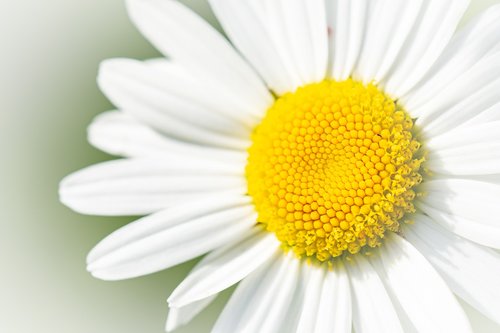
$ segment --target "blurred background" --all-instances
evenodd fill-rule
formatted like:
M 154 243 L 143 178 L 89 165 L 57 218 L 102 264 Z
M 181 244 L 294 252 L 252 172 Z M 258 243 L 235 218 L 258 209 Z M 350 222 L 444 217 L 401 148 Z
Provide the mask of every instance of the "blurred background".
M 166 298 L 192 267 L 192 262 L 149 276 L 122 282 L 102 282 L 91 277 L 85 270 L 85 255 L 100 239 L 131 219 L 81 216 L 70 211 L 59 203 L 57 194 L 58 182 L 66 175 L 83 167 L 112 158 L 92 148 L 86 141 L 86 127 L 94 116 L 113 107 L 98 90 L 95 79 L 99 62 L 110 57 L 152 58 L 160 55 L 139 34 L 128 20 L 123 0 L 0 0 L 0 149 L 3 157 L 0 163 L 0 332 L 11 333 L 39 332 L 100 333 L 131 332 L 162 333 L 167 311 Z M 179 333 L 201 333 L 209 331 L 228 296 L 227 292 Z M 477 333 L 500 333 L 500 327 L 466 306 Z M 182 1 L 215 25 L 215 20 L 205 0 Z M 473 0 L 466 20 L 483 9 L 500 0 Z

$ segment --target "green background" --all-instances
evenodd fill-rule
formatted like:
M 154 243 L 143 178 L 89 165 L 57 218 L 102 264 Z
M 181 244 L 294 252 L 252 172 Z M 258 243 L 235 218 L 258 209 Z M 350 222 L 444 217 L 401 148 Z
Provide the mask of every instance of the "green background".
M 58 183 L 62 177 L 83 167 L 112 158 L 88 146 L 85 128 L 96 114 L 113 108 L 99 91 L 95 82 L 97 68 L 100 61 L 112 57 L 151 58 L 159 55 L 139 34 L 128 20 L 122 0 L 0 0 L 0 149 L 1 153 L 0 169 L 0 332 L 13 333 L 37 332 L 42 333 L 54 332 L 89 333 L 162 332 L 167 311 L 166 298 L 192 267 L 193 262 L 156 274 L 127 281 L 109 283 L 94 279 L 85 270 L 85 254 L 105 235 L 129 221 L 128 219 L 80 216 L 59 204 L 57 194 Z M 208 332 L 229 294 L 225 294 L 179 333 Z M 500 327 L 467 307 L 477 332 L 486 333 L 500 332 Z M 213 23 L 214 19 L 205 0 L 183 1 Z M 467 18 L 500 0 L 473 0 Z

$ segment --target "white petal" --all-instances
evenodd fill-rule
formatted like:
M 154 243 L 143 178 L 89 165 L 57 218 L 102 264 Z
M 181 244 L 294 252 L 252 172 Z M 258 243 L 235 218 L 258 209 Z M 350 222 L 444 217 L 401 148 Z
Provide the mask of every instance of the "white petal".
M 326 16 L 325 4 L 324 0 L 279 0 L 273 1 L 261 2 L 266 11 L 265 18 L 269 35 L 276 50 L 288 71 L 295 77 L 293 90 L 299 86 L 309 83 L 322 81 L 325 77 L 328 63 L 328 42 Z
M 461 126 L 452 130 L 431 138 L 426 143 L 426 147 L 429 153 L 428 160 L 426 167 L 436 173 L 456 175 L 472 175 L 495 174 L 500 173 L 500 121 L 493 121 L 485 123 L 473 124 Z
M 493 121 L 495 122 L 484 123 L 473 125 L 465 126 L 449 131 L 437 136 L 429 138 L 426 142 L 426 147 L 430 150 L 435 151 L 458 148 L 465 145 L 478 144 L 487 144 L 490 142 L 500 142 L 500 121 Z
M 498 226 L 498 217 L 494 214 L 498 209 L 498 204 L 500 201 L 500 185 L 493 183 L 484 181 L 464 179 L 436 179 L 423 183 L 423 190 L 426 194 L 419 199 L 425 204 L 452 215 L 471 220 L 491 227 Z
M 379 82 L 385 77 L 408 37 L 417 19 L 423 0 L 408 1 L 402 0 L 397 1 L 389 0 L 373 0 L 369 2 L 370 4 L 370 9 L 368 13 L 366 32 L 359 61 L 356 67 L 355 73 L 355 77 L 367 84 L 373 81 Z
M 459 125 L 459 127 L 464 127 L 466 126 L 479 124 L 491 122 L 496 121 L 500 121 L 500 102 L 499 102 L 494 105 L 476 115 L 473 115 L 470 119 Z
M 434 173 L 445 175 L 474 176 L 491 175 L 500 173 L 500 142 L 488 142 L 486 143 L 474 144 L 459 146 L 455 148 L 437 151 L 431 151 L 428 155 L 428 160 L 425 166 Z
M 216 212 L 243 206 L 250 204 L 250 198 L 243 196 L 213 196 L 177 205 L 167 210 L 140 219 L 126 225 L 110 234 L 91 250 L 87 258 L 87 263 L 91 263 L 112 252 L 137 240 L 151 236 L 164 230 Z
M 500 51 L 491 54 L 449 85 L 444 92 L 421 107 L 413 112 L 418 117 L 416 124 L 424 129 L 424 134 L 428 137 L 433 137 L 457 127 L 499 103 L 500 99 L 498 93 L 500 86 Z
M 466 240 L 447 231 L 423 215 L 416 215 L 415 223 L 404 227 L 405 237 L 425 256 L 442 276 L 452 291 L 485 315 L 500 324 L 500 289 L 498 285 L 500 278 L 500 255 L 494 251 Z
M 483 219 L 477 219 L 473 220 L 448 213 L 445 212 L 440 209 L 432 207 L 422 202 L 418 202 L 418 207 L 423 212 L 430 216 L 434 221 L 450 231 L 456 234 L 482 245 L 500 249 L 500 224 L 494 225 L 486 223 L 483 223 Z
M 209 87 L 197 83 L 192 75 L 177 65 L 172 64 L 162 66 L 162 70 L 157 70 L 158 64 L 154 66 L 130 59 L 112 59 L 101 63 L 98 80 L 101 89 L 117 107 L 144 123 L 170 136 L 193 142 L 233 148 L 243 148 L 247 146 L 251 127 L 257 122 L 244 116 L 240 110 L 231 111 L 232 105 L 219 97 L 218 92 L 211 92 Z M 232 119 L 228 116 L 241 119 Z
M 186 160 L 187 162 L 202 164 L 205 160 L 223 162 L 228 165 L 237 165 L 243 168 L 246 163 L 247 153 L 190 144 L 167 137 L 162 135 L 123 112 L 111 111 L 98 115 L 89 126 L 88 133 L 89 142 L 96 147 L 110 154 L 128 157 L 151 157 L 168 158 L 174 160 Z
M 186 7 L 177 1 L 171 0 L 127 0 L 129 14 L 133 21 L 142 32 L 158 49 L 177 63 L 180 63 L 198 73 L 200 78 L 209 79 L 213 77 L 212 82 L 220 84 L 251 110 L 255 110 L 256 114 L 261 113 L 272 103 L 272 97 L 260 79 L 253 70 L 239 55 L 227 41 L 216 30 Z
M 392 96 L 398 97 L 402 96 L 412 89 L 425 75 L 440 55 L 445 47 L 449 42 L 469 3 L 469 0 L 424 0 L 424 3 L 420 11 L 419 16 L 406 42 L 394 64 L 394 66 L 389 74 L 383 84 L 384 89 Z
M 256 294 L 258 289 L 267 287 L 264 283 L 268 283 L 271 273 L 276 273 L 276 269 L 282 254 L 277 251 L 273 257 L 265 264 L 251 274 L 241 282 L 231 296 L 223 311 L 219 316 L 211 332 L 216 333 L 236 332 L 242 316 L 246 311 L 250 311 L 248 308 L 252 299 Z
M 458 32 L 428 73 L 424 80 L 408 94 L 402 98 L 402 102 L 406 106 L 408 110 L 414 110 L 417 114 L 422 106 L 447 90 L 451 84 L 463 74 L 480 62 L 489 54 L 500 46 L 500 6 L 496 5 L 491 7 Z
M 182 283 L 174 290 L 168 301 L 171 306 L 177 307 L 181 307 L 214 295 L 237 283 L 269 260 L 279 247 L 279 243 L 274 234 L 262 230 L 261 226 L 257 226 L 251 234 L 244 239 L 240 239 L 230 244 L 211 253 L 207 256 L 199 263 Z
M 362 0 L 326 0 L 330 51 L 330 75 L 336 80 L 341 81 L 347 79 L 352 73 L 360 52 L 365 30 L 368 1 Z
M 245 178 L 242 174 L 243 170 L 236 166 L 226 165 L 222 162 L 211 161 L 189 160 L 181 158 L 177 160 L 161 159 L 126 159 L 107 162 L 91 166 L 66 177 L 60 184 L 60 197 L 62 202 L 74 210 L 85 214 L 108 215 L 142 215 L 154 212 L 186 200 L 221 193 L 245 194 L 247 190 Z
M 319 267 L 314 264 L 304 262 L 302 265 L 303 272 L 302 277 L 305 288 L 304 292 L 304 296 L 301 300 L 301 308 L 298 314 L 298 323 L 295 332 L 300 333 L 308 333 L 315 332 L 315 328 L 317 321 L 317 314 L 319 309 L 322 288 L 325 275 L 325 271 L 323 267 Z
M 350 261 L 345 263 L 349 273 L 353 298 L 353 322 L 356 333 L 375 332 L 403 332 L 395 309 L 382 282 L 374 269 L 371 265 L 363 256 L 358 255 L 352 257 Z
M 273 90 L 280 95 L 289 92 L 306 83 L 324 79 L 328 58 L 327 35 L 324 0 L 300 1 L 288 1 L 281 12 L 269 12 L 265 1 L 245 1 L 237 3 L 229 0 L 210 0 L 211 6 L 231 40 L 257 70 Z M 275 31 L 276 18 L 275 14 L 285 27 L 279 32 Z M 295 29 L 293 34 L 289 27 Z M 276 35 L 271 35 L 274 30 Z
M 220 247 L 249 232 L 251 228 L 256 222 L 256 215 L 251 205 L 242 205 L 244 206 L 221 209 L 188 220 L 179 218 L 179 214 L 170 219 L 169 209 L 144 218 L 135 223 L 145 225 L 138 227 L 126 227 L 120 234 L 104 240 L 102 245 L 106 250 L 98 249 L 94 252 L 100 254 L 94 261 L 90 260 L 87 268 L 94 276 L 106 280 L 117 280 L 135 277 L 159 271 L 192 259 Z M 153 233 L 152 229 L 156 229 Z
M 314 333 L 328 333 L 332 332 L 341 333 L 350 333 L 352 326 L 352 309 L 349 279 L 343 263 L 339 261 L 332 269 L 327 271 L 325 275 L 320 296 Z
M 231 0 L 209 0 L 211 6 L 219 21 L 232 42 L 242 53 L 261 75 L 271 89 L 281 95 L 294 89 L 293 78 L 288 72 L 280 58 L 275 46 L 269 36 L 263 16 L 262 6 L 258 3 L 254 1 L 244 1 L 238 2 Z
M 299 261 L 291 254 L 285 256 L 282 252 L 278 252 L 277 257 L 274 261 L 271 266 L 264 266 L 242 281 L 234 293 L 216 323 L 212 331 L 214 333 L 239 332 L 278 332 L 286 319 L 288 306 L 290 305 L 296 287 L 299 274 Z
M 209 297 L 182 307 L 169 307 L 169 311 L 165 328 L 166 332 L 171 332 L 189 322 L 204 309 L 216 298 L 218 294 Z
M 297 284 L 293 293 L 291 304 L 288 305 L 286 317 L 287 318 L 280 326 L 280 331 L 287 332 L 297 332 L 298 323 L 303 309 L 303 303 L 305 299 L 306 295 L 309 272 L 308 270 L 304 269 L 305 263 L 301 260 L 300 265 L 303 269 L 299 269 L 298 278 Z
M 372 256 L 370 260 L 377 271 L 394 303 L 399 305 L 417 332 L 438 333 L 447 331 L 452 332 L 472 332 L 468 319 L 457 300 L 443 280 L 426 259 L 408 242 L 396 234 L 388 234 L 382 247 Z

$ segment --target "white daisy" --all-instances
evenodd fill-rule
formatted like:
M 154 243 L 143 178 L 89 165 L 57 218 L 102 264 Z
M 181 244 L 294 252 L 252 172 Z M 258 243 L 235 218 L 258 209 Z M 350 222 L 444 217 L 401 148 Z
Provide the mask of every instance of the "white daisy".
M 127 158 L 95 165 L 71 175 L 61 183 L 61 201 L 80 213 L 106 215 L 148 215 L 107 236 L 88 256 L 88 270 L 96 277 L 107 280 L 125 279 L 156 272 L 206 254 L 168 299 L 170 308 L 166 330 L 171 331 L 193 318 L 224 289 L 240 282 L 212 332 L 352 332 L 436 332 L 471 332 L 470 325 L 455 295 L 500 324 L 500 254 L 500 225 L 496 216 L 500 192 L 500 6 L 492 7 L 454 36 L 458 24 L 467 7 L 468 0 L 209 0 L 232 45 L 208 24 L 174 0 L 128 0 L 130 16 L 145 36 L 168 58 L 142 62 L 122 58 L 103 62 L 98 79 L 101 89 L 120 110 L 100 115 L 89 128 L 89 141 L 101 150 Z

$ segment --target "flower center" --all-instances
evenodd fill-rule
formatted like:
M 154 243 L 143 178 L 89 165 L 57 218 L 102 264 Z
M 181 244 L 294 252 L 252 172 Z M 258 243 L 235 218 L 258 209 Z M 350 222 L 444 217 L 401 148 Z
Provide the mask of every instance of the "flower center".
M 277 99 L 253 134 L 246 171 L 248 189 L 259 215 L 258 221 L 275 234 L 285 247 L 290 248 L 300 256 L 316 257 L 320 262 L 348 253 L 354 254 L 366 247 L 378 247 L 387 231 L 398 232 L 406 213 L 414 212 L 415 187 L 423 180 L 419 172 L 423 158 L 419 157 L 420 144 L 412 135 L 413 121 L 405 111 L 376 87 L 351 80 L 340 82 L 328 80 L 304 86 Z

